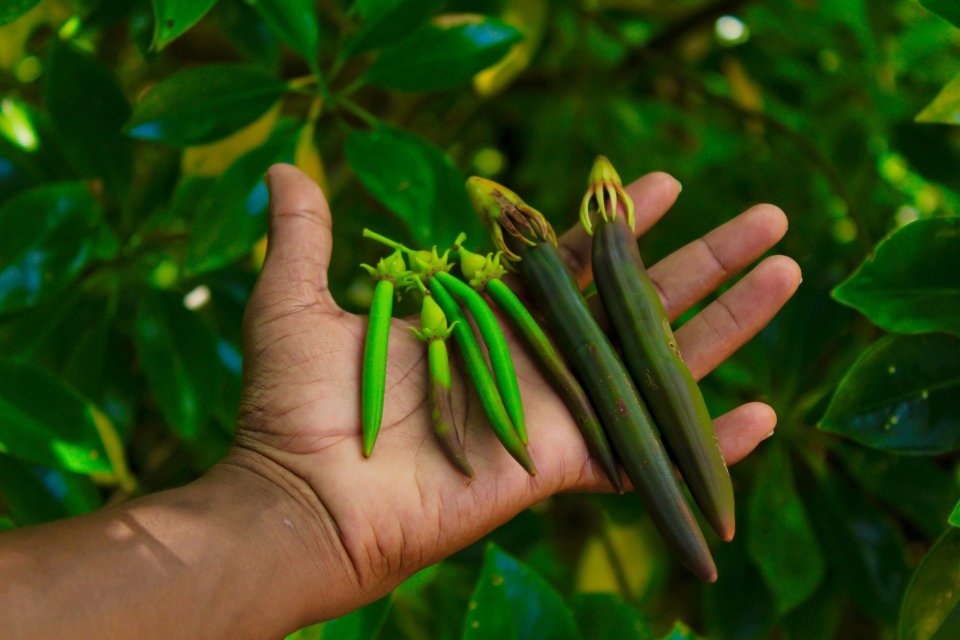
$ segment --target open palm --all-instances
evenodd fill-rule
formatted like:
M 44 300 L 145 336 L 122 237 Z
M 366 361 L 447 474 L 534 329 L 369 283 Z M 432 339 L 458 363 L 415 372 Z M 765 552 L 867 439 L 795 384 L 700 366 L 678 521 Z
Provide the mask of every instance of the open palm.
M 245 316 L 245 380 L 236 447 L 230 459 L 256 469 L 284 487 L 316 517 L 315 539 L 305 543 L 337 550 L 332 563 L 328 552 L 318 570 L 324 579 L 340 579 L 353 594 L 341 594 L 343 612 L 388 591 L 408 575 L 474 541 L 529 506 L 557 492 L 610 489 L 600 470 L 591 462 L 576 425 L 518 341 L 508 333 L 525 407 L 531 453 L 539 472 L 532 478 L 511 458 L 495 438 L 471 389 L 454 373 L 455 412 L 461 417 L 461 437 L 477 478 L 469 483 L 448 461 L 433 435 L 428 404 L 425 347 L 408 331 L 409 321 L 393 320 L 383 425 L 372 458 L 361 456 L 359 379 L 367 319 L 340 310 L 327 289 L 327 269 L 332 248 L 331 216 L 322 192 L 308 177 L 290 165 L 277 165 L 267 174 L 271 192 L 270 241 L 266 261 Z M 786 232 L 786 217 L 776 206 L 758 205 L 649 268 L 673 320 L 772 247 Z M 800 283 L 800 268 L 788 257 L 776 256 L 767 259 L 675 332 L 683 355 L 694 376 L 700 379 L 759 331 L 789 298 Z M 730 464 L 746 456 L 775 427 L 776 415 L 766 404 L 748 403 L 715 420 L 724 456 Z M 680 185 L 667 174 L 654 172 L 626 187 L 636 203 L 638 236 L 654 224 L 676 200 Z M 589 283 L 589 238 L 578 226 L 561 238 L 562 249 L 582 285 Z

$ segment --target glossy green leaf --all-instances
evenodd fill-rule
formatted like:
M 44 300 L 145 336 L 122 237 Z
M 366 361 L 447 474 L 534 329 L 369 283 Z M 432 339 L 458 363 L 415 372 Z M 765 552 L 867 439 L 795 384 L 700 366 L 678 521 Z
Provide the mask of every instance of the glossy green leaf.
M 943 217 L 915 221 L 899 229 L 880 242 L 875 251 L 852 276 L 833 291 L 833 298 L 862 312 L 876 324 L 889 331 L 903 333 L 921 333 L 933 331 L 949 331 L 960 334 L 960 217 Z
M 35 365 L 23 361 L 1 360 L 0 365 L 0 452 L 22 460 L 53 468 L 85 474 L 94 473 L 112 474 L 113 470 L 100 436 L 97 421 L 107 419 L 90 403 L 71 388 Z
M 319 623 L 301 629 L 287 636 L 284 640 L 323 640 L 324 634 L 325 623 Z
M 238 51 L 245 58 L 274 69 L 280 61 L 280 49 L 278 39 L 266 24 L 260 14 L 243 0 L 230 0 L 217 5 L 217 17 L 221 28 Z
M 585 640 L 607 640 L 613 638 L 620 640 L 652 640 L 653 635 L 640 613 L 618 595 L 609 593 L 580 593 L 572 598 L 570 605 L 576 620 L 581 636 Z
M 215 400 L 220 382 L 215 337 L 212 330 L 199 315 L 186 309 L 180 296 L 157 292 L 148 292 L 141 296 L 135 320 L 135 341 L 138 358 L 157 403 L 157 407 L 166 420 L 170 429 L 186 440 L 198 439 L 205 427 Z
M 416 135 L 401 130 L 384 127 L 373 131 L 364 132 L 356 131 L 347 139 L 345 151 L 348 162 L 360 181 L 371 194 L 407 224 L 414 240 L 422 246 L 448 246 L 460 231 L 466 232 L 471 245 L 483 241 L 487 235 L 474 214 L 464 188 L 464 177 L 440 150 Z
M 780 446 L 772 446 L 763 456 L 757 472 L 757 480 L 750 498 L 748 533 L 748 549 L 750 556 L 759 568 L 774 599 L 778 613 L 783 615 L 807 599 L 822 581 L 826 571 L 825 562 L 793 481 L 790 459 Z
M 0 314 L 30 307 L 62 291 L 82 270 L 93 256 L 100 218 L 100 208 L 84 184 L 77 183 L 47 184 L 23 191 L 5 202 L 0 209 L 0 228 L 4 229 L 0 237 Z
M 152 47 L 160 51 L 199 21 L 216 4 L 217 0 L 152 0 L 154 9 L 155 27 Z
M 123 126 L 130 116 L 130 107 L 111 71 L 88 53 L 80 51 L 68 43 L 58 41 L 52 47 L 46 64 L 44 78 L 44 101 L 60 144 L 64 150 L 77 174 L 86 177 L 102 177 L 109 189 L 125 189 L 130 180 L 132 167 L 132 147 L 130 139 L 123 133 Z
M 482 569 L 475 586 L 465 618 L 462 640 L 520 640 L 539 637 L 557 640 L 580 638 L 572 613 L 556 590 L 534 571 L 490 542 L 486 548 Z
M 40 0 L 4 0 L 0 5 L 0 26 L 5 25 L 15 20 L 38 4 Z
M 307 60 L 308 64 L 314 67 L 317 63 L 318 33 L 318 21 L 314 0 L 254 0 L 253 5 L 274 34 Z
M 960 501 L 955 506 L 949 517 L 948 521 L 951 526 L 956 527 L 960 527 Z
M 88 477 L 60 471 L 33 466 L 6 455 L 0 454 L 0 501 L 5 505 L 16 524 L 22 526 L 41 523 L 94 510 L 101 504 L 96 488 Z
M 390 609 L 392 599 L 389 595 L 379 600 L 342 617 L 326 623 L 323 630 L 323 637 L 340 640 L 374 640 L 382 627 Z
M 400 40 L 425 22 L 429 16 L 433 14 L 442 3 L 441 0 L 378 0 L 369 2 L 357 2 L 354 6 L 363 19 L 363 25 L 349 38 L 344 48 L 347 55 L 356 55 L 386 46 Z
M 445 28 L 429 25 L 418 30 L 406 38 L 384 49 L 367 72 L 367 78 L 372 84 L 403 91 L 430 91 L 451 88 L 468 82 L 478 72 L 495 63 L 507 53 L 512 46 L 522 38 L 519 31 L 497 20 L 485 19 L 477 22 Z
M 915 572 L 903 601 L 900 622 L 900 640 L 943 640 L 960 637 L 960 529 L 951 528 L 928 553 Z
M 270 108 L 286 91 L 286 83 L 261 67 L 232 64 L 212 64 L 180 72 L 168 77 L 151 90 L 135 108 L 127 127 L 127 133 L 136 138 L 163 142 L 175 146 L 187 146 L 209 142 L 223 137 L 254 121 Z
M 956 496 L 957 486 L 950 474 L 931 458 L 912 456 L 896 456 L 852 444 L 837 449 L 848 471 L 864 489 L 906 518 L 912 524 L 932 539 L 938 537 L 943 529 L 943 523 Z
M 264 174 L 272 163 L 291 160 L 296 142 L 296 130 L 282 124 L 263 145 L 252 150 L 237 160 L 217 181 L 198 204 L 188 243 L 186 265 L 188 271 L 195 274 L 219 268 L 247 254 L 253 246 L 266 232 L 269 194 L 263 179 Z
M 897 453 L 927 455 L 947 452 L 960 448 L 960 339 L 944 332 L 914 336 L 888 336 L 875 344 L 857 360 L 845 376 L 819 425 L 820 429 L 844 436 L 871 447 Z
M 840 475 L 826 468 L 818 468 L 815 479 L 811 479 L 800 492 L 821 546 L 830 563 L 830 574 L 839 577 L 848 595 L 858 606 L 863 615 L 889 624 L 895 621 L 899 602 L 908 577 L 908 571 L 904 555 L 904 543 L 893 522 L 860 492 L 851 487 Z
M 956 27 L 960 27 L 960 4 L 955 0 L 920 0 L 920 4 L 930 11 L 938 15 L 949 22 Z

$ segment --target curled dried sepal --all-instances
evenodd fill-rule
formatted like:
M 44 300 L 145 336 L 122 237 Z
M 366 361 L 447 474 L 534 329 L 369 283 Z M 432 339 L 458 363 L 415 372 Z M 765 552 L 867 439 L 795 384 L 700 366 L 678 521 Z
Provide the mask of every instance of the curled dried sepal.
M 502 252 L 489 253 L 485 256 L 472 252 L 460 246 L 458 250 L 461 270 L 471 287 L 479 291 L 483 291 L 490 280 L 502 278 L 506 272 L 505 268 L 501 265 L 501 258 Z
M 598 215 L 606 221 L 612 221 L 616 219 L 620 201 L 626 210 L 627 222 L 630 228 L 635 228 L 635 207 L 632 199 L 624 190 L 620 176 L 608 159 L 604 156 L 598 156 L 593 165 L 588 180 L 588 189 L 581 203 L 580 216 L 581 223 L 588 234 L 593 235 L 593 216 Z
M 366 264 L 359 265 L 368 272 L 375 281 L 388 280 L 396 284 L 400 283 L 408 271 L 401 252 L 399 249 L 389 255 L 379 260 L 375 268 Z
M 526 204 L 516 193 L 493 181 L 478 177 L 472 177 L 467 180 L 466 188 L 475 209 L 491 233 L 493 241 L 496 247 L 508 261 L 516 262 L 521 259 L 508 245 L 506 235 L 521 243 L 531 246 L 544 242 L 556 245 L 557 241 L 556 233 L 543 214 Z
M 439 339 L 446 340 L 449 336 L 453 328 L 453 325 L 448 326 L 446 316 L 430 294 L 426 291 L 421 308 L 420 330 L 411 327 L 411 329 L 417 337 L 426 342 Z

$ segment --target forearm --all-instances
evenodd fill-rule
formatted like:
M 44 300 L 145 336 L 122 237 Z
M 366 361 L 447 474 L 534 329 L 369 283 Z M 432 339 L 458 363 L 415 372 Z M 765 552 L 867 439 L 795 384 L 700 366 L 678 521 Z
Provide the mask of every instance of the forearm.
M 310 621 L 319 604 L 311 599 L 327 597 L 317 554 L 317 525 L 306 507 L 284 496 L 274 483 L 252 472 L 229 465 L 220 465 L 205 477 L 185 487 L 152 495 L 86 516 L 0 535 L 0 638 L 68 637 L 75 638 L 273 638 Z

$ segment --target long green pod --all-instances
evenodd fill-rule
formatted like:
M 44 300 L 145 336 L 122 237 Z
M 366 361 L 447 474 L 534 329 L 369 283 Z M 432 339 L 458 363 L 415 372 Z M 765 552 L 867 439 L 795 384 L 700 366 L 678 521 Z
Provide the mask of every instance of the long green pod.
M 515 460 L 531 475 L 536 475 L 536 468 L 526 448 L 520 439 L 507 413 L 478 342 L 457 302 L 436 277 L 431 277 L 428 283 L 429 290 L 451 324 L 453 335 L 462 354 L 468 374 L 473 383 L 492 428 L 500 441 Z
M 470 479 L 476 477 L 457 434 L 455 415 L 453 411 L 451 378 L 446 341 L 452 330 L 448 325 L 446 317 L 441 308 L 418 280 L 417 283 L 424 295 L 421 311 L 420 330 L 412 329 L 416 336 L 427 343 L 430 383 L 429 397 L 430 401 L 432 422 L 439 444 L 455 467 Z
M 537 359 L 552 385 L 567 407 L 587 445 L 588 449 L 618 493 L 623 493 L 623 488 L 619 468 L 606 435 L 586 393 L 537 321 L 517 296 L 500 278 L 504 271 L 500 265 L 499 254 L 492 254 L 484 257 L 459 247 L 461 269 L 472 287 L 479 292 L 485 292 L 519 332 L 531 354 Z
M 708 547 L 675 475 L 673 466 L 654 428 L 652 419 L 623 364 L 606 336 L 594 320 L 574 280 L 557 249 L 555 233 L 541 214 L 527 205 L 513 192 L 493 182 L 472 177 L 468 182 L 468 190 L 475 205 L 491 229 L 494 241 L 515 264 L 547 320 L 552 334 L 584 385 L 636 491 L 640 496 L 658 530 L 683 564 L 705 581 L 716 581 L 716 568 Z
M 732 484 L 705 401 L 696 381 L 682 360 L 669 322 L 655 286 L 646 273 L 632 232 L 621 218 L 613 221 L 602 220 L 597 221 L 593 245 L 593 268 L 598 290 L 615 330 L 625 363 L 648 406 L 692 494 L 707 520 L 723 540 L 730 541 L 735 533 L 734 494 Z
M 472 288 L 448 272 L 439 272 L 434 275 L 451 294 L 465 306 L 474 320 L 488 351 L 490 363 L 496 384 L 508 415 L 515 428 L 520 439 L 524 444 L 528 443 L 522 400 L 512 358 L 503 333 L 496 318 L 483 297 Z
M 606 158 L 599 157 L 591 174 L 591 183 L 581 214 L 586 217 L 597 216 L 593 228 L 592 264 L 596 286 L 613 327 L 625 362 L 692 494 L 707 520 L 722 539 L 730 541 L 735 533 L 734 494 L 732 484 L 705 401 L 697 383 L 682 359 L 666 313 L 655 285 L 646 272 L 632 229 L 622 215 L 618 215 L 617 199 L 622 201 L 629 215 L 631 200 L 623 189 L 619 176 Z
M 361 265 L 377 281 L 371 303 L 365 343 L 361 384 L 361 404 L 362 450 L 365 457 L 371 456 L 381 425 L 383 415 L 390 328 L 394 296 L 397 278 L 405 271 L 405 265 L 400 252 L 395 252 L 389 256 L 380 260 L 376 267 Z

